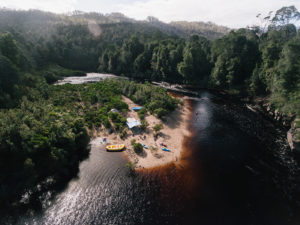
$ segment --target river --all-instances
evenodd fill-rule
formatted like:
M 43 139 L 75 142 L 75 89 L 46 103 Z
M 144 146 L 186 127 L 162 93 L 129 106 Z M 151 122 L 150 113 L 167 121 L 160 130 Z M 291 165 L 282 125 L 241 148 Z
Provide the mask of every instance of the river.
M 185 138 L 183 154 L 179 162 L 153 169 L 131 173 L 125 166 L 127 160 L 122 153 L 109 153 L 105 151 L 105 146 L 97 139 L 92 140 L 90 156 L 80 164 L 78 175 L 69 182 L 65 189 L 56 194 L 45 202 L 42 210 L 34 212 L 29 216 L 21 216 L 17 224 L 63 224 L 67 225 L 72 224 L 176 224 L 227 225 L 293 225 L 300 224 L 297 212 L 299 206 L 294 198 L 297 184 L 291 171 L 298 172 L 298 167 L 291 154 L 285 153 L 288 149 L 284 142 L 284 134 L 271 123 L 266 121 L 241 106 L 224 102 L 221 98 L 206 91 L 199 91 L 197 97 L 186 97 L 192 111 L 189 127 L 193 134 L 190 138 Z M 277 130 L 272 133 L 273 138 L 268 138 L 271 130 Z

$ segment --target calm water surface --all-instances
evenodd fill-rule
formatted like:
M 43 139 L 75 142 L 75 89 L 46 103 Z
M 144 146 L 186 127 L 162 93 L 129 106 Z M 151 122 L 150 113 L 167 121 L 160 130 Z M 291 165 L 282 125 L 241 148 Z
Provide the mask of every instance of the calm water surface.
M 245 130 L 241 129 L 234 119 L 226 114 L 220 104 L 214 101 L 214 96 L 206 92 L 201 92 L 199 98 L 188 99 L 193 114 L 188 125 L 194 136 L 185 139 L 183 155 L 179 162 L 150 170 L 140 171 L 132 175 L 125 166 L 127 160 L 122 153 L 108 153 L 98 139 L 93 140 L 90 156 L 80 164 L 78 177 L 71 180 L 66 188 L 55 196 L 42 211 L 35 213 L 31 218 L 20 218 L 19 224 L 124 224 L 186 224 L 219 225 L 277 225 L 298 224 L 289 220 L 291 211 L 281 192 L 274 188 L 272 182 L 268 183 L 268 177 L 272 181 L 272 173 L 266 175 L 263 171 L 255 171 L 253 167 L 261 154 L 264 150 L 253 136 L 249 136 Z

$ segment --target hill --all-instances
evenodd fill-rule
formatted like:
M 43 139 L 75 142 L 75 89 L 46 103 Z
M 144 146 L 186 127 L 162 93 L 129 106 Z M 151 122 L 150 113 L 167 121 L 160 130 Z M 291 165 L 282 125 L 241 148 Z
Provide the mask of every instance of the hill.
M 52 33 L 53 27 L 59 24 L 84 24 L 95 23 L 99 25 L 110 25 L 113 27 L 120 27 L 118 26 L 112 26 L 116 24 L 122 25 L 125 27 L 129 25 L 135 30 L 145 31 L 147 30 L 151 32 L 158 31 L 162 32 L 168 35 L 175 35 L 179 37 L 186 38 L 192 35 L 199 35 L 211 40 L 222 37 L 231 30 L 228 28 L 211 23 L 178 21 L 179 22 L 164 23 L 153 17 L 148 17 L 147 20 L 141 21 L 132 19 L 120 13 L 103 14 L 94 12 L 87 13 L 79 11 L 75 11 L 67 14 L 57 14 L 35 10 L 30 10 L 26 11 L 20 10 L 13 10 L 2 8 L 0 11 L 0 31 L 15 29 L 23 33 L 26 32 L 32 32 L 38 36 L 46 36 Z

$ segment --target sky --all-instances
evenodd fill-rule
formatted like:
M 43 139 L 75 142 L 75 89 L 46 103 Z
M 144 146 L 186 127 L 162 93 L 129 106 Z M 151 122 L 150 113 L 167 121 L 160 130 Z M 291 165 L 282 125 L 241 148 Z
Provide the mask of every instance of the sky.
M 98 12 L 104 14 L 114 12 L 120 12 L 129 17 L 140 20 L 144 20 L 148 16 L 153 16 L 165 22 L 184 20 L 189 21 L 201 21 L 206 22 L 210 21 L 220 25 L 224 25 L 233 28 L 239 28 L 259 24 L 259 20 L 255 17 L 259 13 L 266 16 L 269 11 L 275 11 L 285 6 L 295 5 L 300 11 L 300 0 L 0 0 L 0 7 L 4 7 L 16 9 L 37 9 L 59 13 L 64 13 L 78 10 L 88 12 Z

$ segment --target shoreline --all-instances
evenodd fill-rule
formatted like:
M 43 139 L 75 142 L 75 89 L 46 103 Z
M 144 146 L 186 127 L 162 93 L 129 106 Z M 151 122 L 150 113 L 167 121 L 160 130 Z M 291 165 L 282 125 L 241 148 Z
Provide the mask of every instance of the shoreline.
M 120 143 L 125 144 L 126 148 L 123 152 L 127 159 L 133 164 L 135 169 L 151 169 L 160 166 L 164 166 L 173 162 L 179 162 L 183 150 L 184 138 L 190 136 L 191 132 L 187 129 L 188 127 L 191 110 L 187 100 L 180 97 L 183 101 L 183 104 L 179 106 L 163 120 L 161 120 L 148 113 L 145 118 L 149 125 L 145 131 L 138 134 L 133 135 L 132 131 L 129 130 L 125 138 L 121 139 L 118 132 L 114 132 L 109 135 L 106 130 L 104 131 L 97 132 L 96 137 L 104 137 L 108 139 L 107 144 L 118 144 Z M 129 105 L 129 111 L 126 116 L 140 120 L 138 114 L 130 109 L 134 106 L 139 106 L 129 99 L 123 96 L 123 101 Z M 144 148 L 142 153 L 140 154 L 135 153 L 131 144 L 131 139 L 135 139 L 139 143 L 147 145 L 148 149 Z M 154 138 L 154 134 L 153 127 L 159 123 L 163 124 L 163 128 L 159 131 L 160 135 L 156 138 Z M 166 152 L 162 150 L 161 143 L 164 143 L 171 152 Z M 176 95 L 172 97 L 179 97 Z

